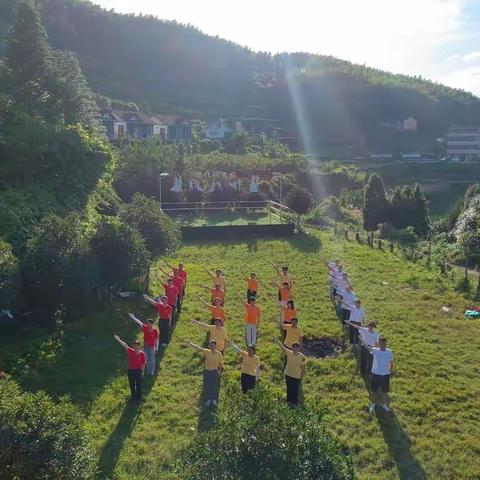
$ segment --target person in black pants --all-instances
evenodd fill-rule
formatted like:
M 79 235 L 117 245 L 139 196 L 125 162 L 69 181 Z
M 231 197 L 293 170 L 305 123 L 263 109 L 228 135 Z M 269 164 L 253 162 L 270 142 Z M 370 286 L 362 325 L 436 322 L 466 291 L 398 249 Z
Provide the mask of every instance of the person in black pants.
M 247 290 L 246 295 L 247 301 L 252 298 L 256 298 L 258 289 L 258 281 L 254 272 L 252 272 L 248 278 L 247 276 Z
M 258 356 L 256 354 L 256 349 L 253 345 L 248 347 L 247 351 L 241 350 L 237 345 L 230 341 L 229 344 L 234 350 L 242 356 L 241 381 L 242 392 L 245 393 L 252 389 L 256 386 L 258 380 L 260 363 Z
M 275 341 L 280 347 L 286 356 L 287 360 L 286 366 L 284 371 L 286 384 L 287 396 L 287 403 L 291 406 L 296 406 L 298 403 L 299 390 L 300 384 L 304 374 L 305 362 L 306 357 L 300 352 L 300 343 L 293 343 L 291 349 L 282 344 L 277 338 Z
M 122 340 L 118 335 L 114 335 L 114 339 L 124 348 L 127 354 L 128 368 L 127 374 L 130 387 L 132 400 L 141 398 L 142 390 L 142 376 L 146 363 L 145 353 L 141 350 L 139 341 L 138 340 L 134 342 L 133 347 L 129 347 L 127 343 Z

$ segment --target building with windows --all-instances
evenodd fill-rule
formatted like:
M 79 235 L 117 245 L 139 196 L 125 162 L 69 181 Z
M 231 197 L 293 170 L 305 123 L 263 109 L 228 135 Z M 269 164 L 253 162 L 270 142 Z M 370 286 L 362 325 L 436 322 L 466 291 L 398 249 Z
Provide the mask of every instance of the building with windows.
M 456 158 L 465 161 L 480 160 L 480 127 L 474 127 L 470 126 L 466 127 L 459 127 L 455 126 L 449 130 L 446 138 L 447 148 L 447 156 Z

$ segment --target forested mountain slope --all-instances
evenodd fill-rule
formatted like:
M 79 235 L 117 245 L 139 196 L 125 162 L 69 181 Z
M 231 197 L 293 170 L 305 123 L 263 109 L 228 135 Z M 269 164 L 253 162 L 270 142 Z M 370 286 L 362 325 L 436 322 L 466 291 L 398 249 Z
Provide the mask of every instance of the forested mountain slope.
M 434 143 L 436 137 L 443 134 L 450 124 L 474 123 L 480 121 L 480 99 L 470 94 L 417 78 L 391 74 L 329 57 L 302 53 L 276 56 L 254 52 L 227 41 L 206 35 L 194 28 L 145 16 L 121 15 L 80 0 L 37 0 L 53 47 L 75 51 L 92 89 L 108 97 L 134 102 L 152 110 L 195 112 L 208 119 L 220 116 L 251 116 L 278 119 L 286 135 L 298 135 L 296 111 L 292 99 L 292 88 L 303 101 L 303 115 L 316 142 L 357 144 L 362 136 L 367 133 L 371 145 L 390 147 L 392 139 L 391 130 L 380 124 L 399 122 L 412 115 L 418 121 L 421 144 Z M 0 4 L 0 35 L 5 33 L 13 7 L 20 0 L 3 0 Z

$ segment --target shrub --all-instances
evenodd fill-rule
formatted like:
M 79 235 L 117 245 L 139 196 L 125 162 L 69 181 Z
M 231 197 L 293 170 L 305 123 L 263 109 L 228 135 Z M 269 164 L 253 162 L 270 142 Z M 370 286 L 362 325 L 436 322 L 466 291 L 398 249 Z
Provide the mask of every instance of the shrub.
M 10 244 L 4 241 L 0 240 L 0 309 L 11 306 L 20 286 L 19 267 L 18 260 L 12 252 L 12 248 Z
M 131 202 L 123 206 L 120 211 L 120 217 L 125 223 L 138 230 L 142 235 L 149 251 L 155 256 L 159 256 L 167 252 L 172 253 L 180 244 L 181 235 L 178 226 L 173 222 L 169 216 L 162 212 L 158 203 L 154 200 L 146 197 L 140 193 L 136 193 L 132 198 Z
M 304 187 L 295 186 L 290 189 L 285 198 L 285 202 L 287 206 L 299 214 L 303 214 L 312 208 L 314 202 L 312 194 Z
M 96 264 L 98 271 L 98 286 L 106 288 L 125 286 L 128 281 L 146 274 L 148 270 L 150 262 L 150 256 L 142 236 L 137 230 L 122 222 L 117 219 L 105 218 L 98 223 L 96 231 L 91 241 L 93 252 L 96 259 Z
M 0 463 L 2 471 L 1 477 L 13 479 L 62 480 L 86 480 L 93 478 L 95 470 L 94 457 L 83 428 L 83 418 L 77 409 L 66 399 L 61 399 L 57 405 L 43 392 L 31 393 L 22 392 L 16 383 L 8 379 L 0 379 Z
M 323 425 L 323 411 L 316 409 L 311 410 L 304 408 L 291 409 L 261 384 L 246 396 L 238 392 L 238 386 L 227 382 L 224 402 L 219 410 L 216 424 L 212 430 L 198 433 L 192 440 L 191 444 L 182 452 L 176 467 L 178 478 L 198 479 L 213 478 L 217 480 L 265 479 L 290 478 L 298 480 L 317 479 L 341 480 L 355 478 L 351 460 L 342 447 L 326 430 Z
M 44 308 L 51 312 L 61 303 L 74 310 L 81 309 L 84 305 L 84 299 L 92 282 L 92 262 L 89 241 L 79 215 L 71 213 L 64 218 L 51 214 L 42 220 L 35 235 L 27 242 L 27 252 L 25 257 L 22 271 L 25 281 L 25 292 L 31 305 Z

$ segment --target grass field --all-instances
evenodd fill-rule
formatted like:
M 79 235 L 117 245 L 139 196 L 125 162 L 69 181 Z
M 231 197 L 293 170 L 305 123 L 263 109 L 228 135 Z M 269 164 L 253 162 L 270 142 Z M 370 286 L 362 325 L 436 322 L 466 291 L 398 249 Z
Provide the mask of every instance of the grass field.
M 208 319 L 207 311 L 196 299 L 203 294 L 197 283 L 210 284 L 201 264 L 224 269 L 228 281 L 226 326 L 231 337 L 241 345 L 243 338 L 243 309 L 232 293 L 245 294 L 245 275 L 251 270 L 257 271 L 261 285 L 259 303 L 263 310 L 258 350 L 262 364 L 261 378 L 283 392 L 282 359 L 271 339 L 279 333 L 269 318 L 278 312 L 274 302 L 265 295 L 274 276 L 270 261 L 288 264 L 291 269 L 300 321 L 307 337 L 324 336 L 342 337 L 342 330 L 329 302 L 323 258 L 341 257 L 353 281 L 357 294 L 363 301 L 369 318 L 378 321 L 380 332 L 387 336 L 394 352 L 396 375 L 392 382 L 392 413 L 377 412 L 376 416 L 367 415 L 368 397 L 364 382 L 356 371 L 356 360 L 349 350 L 335 358 L 324 360 L 309 360 L 303 391 L 306 405 L 325 405 L 329 429 L 352 450 L 360 479 L 480 479 L 480 378 L 479 325 L 462 316 L 465 301 L 433 273 L 417 265 L 405 263 L 394 255 L 342 240 L 333 240 L 329 231 L 284 240 L 260 240 L 249 243 L 212 243 L 186 244 L 172 261 L 183 260 L 189 272 L 188 294 L 171 343 L 164 354 L 155 380 L 146 380 L 146 400 L 138 406 L 128 403 L 124 353 L 111 337 L 115 332 L 131 341 L 137 332 L 133 324 L 128 323 L 126 314 L 131 308 L 142 318 L 154 312 L 142 303 L 130 305 L 125 301 L 118 301 L 113 312 L 100 314 L 65 330 L 48 333 L 27 330 L 4 335 L 0 341 L 0 368 L 6 369 L 27 388 L 41 388 L 56 396 L 67 393 L 85 413 L 98 455 L 99 478 L 173 478 L 167 466 L 181 447 L 187 444 L 196 430 L 210 427 L 214 418 L 200 407 L 202 362 L 195 352 L 181 345 L 181 339 L 203 342 L 205 334 L 188 322 L 193 316 Z M 232 350 L 226 354 L 226 376 L 239 377 L 239 360 Z M 440 307 L 451 305 L 451 315 L 440 314 Z

